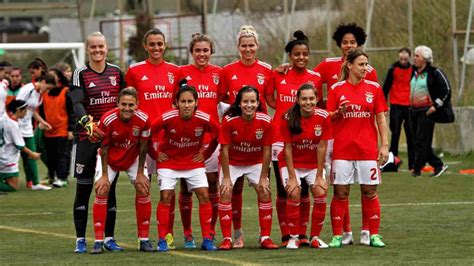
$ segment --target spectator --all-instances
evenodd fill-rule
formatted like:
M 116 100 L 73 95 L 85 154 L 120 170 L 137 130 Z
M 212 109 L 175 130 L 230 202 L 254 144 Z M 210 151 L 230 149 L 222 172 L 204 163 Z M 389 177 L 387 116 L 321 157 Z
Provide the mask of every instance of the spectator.
M 440 69 L 433 66 L 433 59 L 432 50 L 426 46 L 422 45 L 415 48 L 414 59 L 414 68 L 411 80 L 410 106 L 409 119 L 415 146 L 413 171 L 412 173 L 413 177 L 421 177 L 421 170 L 427 162 L 434 168 L 434 173 L 430 176 L 435 177 L 439 177 L 447 170 L 448 166 L 441 161 L 434 153 L 432 147 L 432 142 L 435 122 L 432 117 L 442 105 L 449 102 L 450 98 L 450 85 L 446 76 Z
M 60 62 L 55 65 L 55 69 L 56 68 L 61 71 L 68 81 L 70 82 L 72 77 L 72 69 L 70 64 L 64 62 Z
M 13 67 L 11 72 L 10 75 L 10 84 L 8 88 L 7 94 L 6 105 L 16 98 L 20 88 L 24 85 L 22 81 L 21 69 L 17 67 Z
M 398 150 L 402 124 L 404 129 L 407 143 L 408 159 L 408 169 L 413 169 L 414 151 L 414 147 L 412 139 L 409 118 L 410 92 L 410 83 L 412 71 L 412 66 L 410 63 L 411 51 L 407 48 L 401 48 L 398 53 L 398 60 L 389 68 L 383 85 L 383 89 L 386 100 L 389 98 L 390 108 L 390 121 L 389 126 L 392 134 L 390 147 L 389 151 L 395 156 L 398 157 Z

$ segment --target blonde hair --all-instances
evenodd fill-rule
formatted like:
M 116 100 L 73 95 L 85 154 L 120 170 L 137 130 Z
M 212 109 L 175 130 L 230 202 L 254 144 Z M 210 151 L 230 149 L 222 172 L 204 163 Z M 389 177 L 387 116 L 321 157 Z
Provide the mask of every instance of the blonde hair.
M 257 44 L 259 44 L 258 35 L 254 27 L 250 25 L 243 25 L 241 27 L 237 37 L 237 44 L 240 45 L 240 39 L 243 37 L 254 37 Z
M 106 41 L 106 38 L 105 37 L 101 32 L 97 31 L 98 32 L 94 32 L 89 35 L 88 36 L 86 39 L 86 47 L 87 47 L 89 42 L 91 38 L 98 37 L 105 39 L 103 40 Z

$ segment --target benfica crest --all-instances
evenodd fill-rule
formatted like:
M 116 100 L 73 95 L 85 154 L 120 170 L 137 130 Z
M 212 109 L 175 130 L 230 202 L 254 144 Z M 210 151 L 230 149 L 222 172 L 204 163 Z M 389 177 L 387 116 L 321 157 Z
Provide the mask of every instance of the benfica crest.
M 262 130 L 264 129 L 258 129 L 255 131 L 256 135 L 256 139 L 258 140 L 262 139 L 264 131 Z
M 132 130 L 133 135 L 134 137 L 138 137 L 140 132 L 140 128 L 136 126 L 134 126 Z
M 112 86 L 116 86 L 117 85 L 117 81 L 116 77 L 109 77 L 110 82 Z
M 171 84 L 175 83 L 174 82 L 174 74 L 169 72 L 168 71 L 168 75 L 167 73 L 169 82 Z
M 373 101 L 374 96 L 373 93 L 369 92 L 365 92 L 367 93 L 365 94 L 367 103 L 372 103 Z
M 203 128 L 202 127 L 198 127 L 193 131 L 195 131 L 195 135 L 196 137 L 200 137 L 201 136 L 203 132 Z
M 315 125 L 314 132 L 316 136 L 320 137 L 322 134 L 322 129 L 321 125 Z
M 259 85 L 263 85 L 265 80 L 265 76 L 262 74 L 258 73 L 257 76 L 257 81 Z
M 213 73 L 212 77 L 213 79 L 214 84 L 217 85 L 219 84 L 219 75 L 217 73 Z

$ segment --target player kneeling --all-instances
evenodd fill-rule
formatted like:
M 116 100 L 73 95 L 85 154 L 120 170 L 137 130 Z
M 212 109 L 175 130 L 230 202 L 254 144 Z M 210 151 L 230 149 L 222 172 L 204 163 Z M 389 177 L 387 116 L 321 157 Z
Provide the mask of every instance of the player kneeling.
M 212 209 L 209 197 L 208 184 L 204 162 L 217 147 L 217 138 L 219 127 L 217 121 L 212 120 L 208 114 L 196 110 L 198 103 L 198 96 L 196 91 L 193 87 L 186 85 L 185 79 L 176 95 L 176 105 L 178 109 L 167 112 L 153 122 L 152 131 L 154 135 L 163 131 L 163 140 L 159 147 L 157 162 L 157 171 L 160 188 L 160 200 L 157 210 L 158 232 L 159 238 L 157 250 L 165 253 L 169 248 L 165 238 L 169 231 L 171 204 L 176 184 L 179 178 L 185 178 L 189 192 L 195 191 L 199 201 L 199 214 L 203 240 L 201 250 L 213 251 L 217 250 L 212 240 L 211 231 Z M 212 139 L 206 149 L 203 142 L 206 132 L 210 135 Z
M 271 156 L 271 146 L 273 141 L 271 131 L 271 119 L 268 115 L 256 111 L 261 111 L 258 90 L 250 86 L 244 86 L 238 93 L 234 102 L 225 114 L 222 124 L 220 142 L 222 146 L 221 155 L 221 169 L 220 173 L 221 195 L 218 207 L 222 232 L 224 238 L 218 249 L 223 250 L 232 250 L 231 226 L 232 222 L 232 190 L 238 178 L 246 176 L 250 184 L 258 194 L 258 205 L 260 228 L 260 245 L 262 249 L 275 249 L 279 247 L 274 244 L 270 238 L 272 219 L 271 189 L 269 183 L 268 172 Z
M 103 115 L 100 121 L 99 126 L 104 133 L 100 151 L 100 155 L 101 159 L 97 161 L 95 187 L 96 195 L 93 207 L 93 216 L 95 236 L 96 240 L 93 248 L 91 254 L 99 254 L 103 252 L 104 244 L 104 228 L 107 212 L 107 199 L 111 184 L 118 176 L 120 171 L 126 171 L 130 179 L 136 190 L 135 204 L 139 243 L 139 250 L 146 252 L 155 251 L 148 238 L 149 228 L 151 213 L 151 203 L 149 195 L 150 182 L 144 166 L 147 152 L 147 142 L 150 135 L 150 130 L 151 124 L 147 115 L 138 109 L 137 93 L 134 88 L 129 87 L 124 89 L 119 93 L 118 100 L 118 108 L 109 111 Z

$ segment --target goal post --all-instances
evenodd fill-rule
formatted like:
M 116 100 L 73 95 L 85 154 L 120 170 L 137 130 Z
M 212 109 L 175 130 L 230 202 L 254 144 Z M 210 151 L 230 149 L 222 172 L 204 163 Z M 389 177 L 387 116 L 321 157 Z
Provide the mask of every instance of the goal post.
M 0 43 L 0 49 L 7 50 L 71 50 L 71 51 L 76 69 L 81 66 L 85 63 L 85 44 L 80 42 L 72 42 L 70 43 Z

